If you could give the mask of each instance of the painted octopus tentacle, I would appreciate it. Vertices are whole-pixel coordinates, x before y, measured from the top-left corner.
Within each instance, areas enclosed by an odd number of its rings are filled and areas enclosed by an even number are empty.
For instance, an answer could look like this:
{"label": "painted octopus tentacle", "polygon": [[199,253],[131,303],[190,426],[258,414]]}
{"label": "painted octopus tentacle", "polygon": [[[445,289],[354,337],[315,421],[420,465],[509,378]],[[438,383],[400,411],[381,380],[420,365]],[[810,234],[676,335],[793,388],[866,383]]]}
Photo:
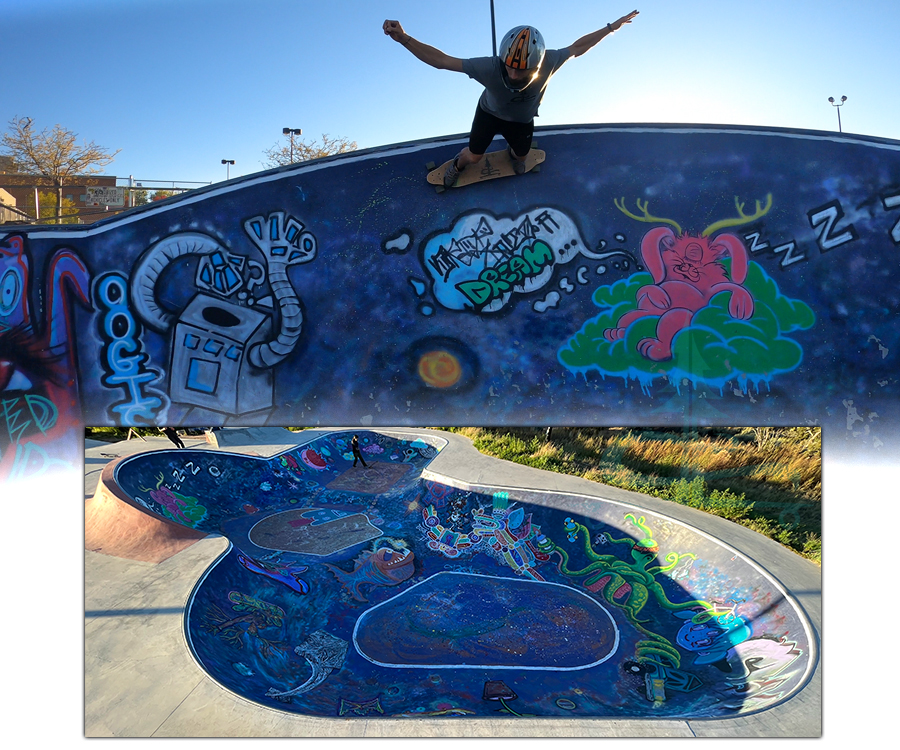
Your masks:
{"label": "painted octopus tentacle", "polygon": [[682,558],[690,558],[696,560],[696,556],[692,553],[680,554],[672,552],[665,557],[667,561],[675,560],[666,566],[658,566],[651,568],[649,568],[645,571],[652,576],[660,572],[666,572],[676,567]]}
{"label": "painted octopus tentacle", "polygon": [[694,600],[686,602],[675,603],[668,600],[662,588],[658,583],[654,582],[648,586],[652,590],[659,605],[665,609],[672,611],[676,611],[701,606],[707,610],[712,612],[716,611],[715,606],[703,600]]}
{"label": "painted octopus tentacle", "polygon": [[[677,649],[667,642],[655,641],[639,641],[636,645],[635,650],[641,658],[646,654],[654,654],[665,657],[673,662],[676,669],[680,664],[680,654]],[[647,659],[649,662],[653,659]]]}
{"label": "painted octopus tentacle", "polygon": [[574,523],[576,533],[581,537],[584,551],[588,558],[595,561],[601,561],[602,557],[593,551],[590,538],[590,534],[587,528],[583,525],[579,523]]}
{"label": "painted octopus tentacle", "polygon": [[[583,547],[585,553],[589,559],[599,562],[612,562],[615,558],[610,555],[600,555],[595,552],[591,545],[591,539],[589,530],[582,524],[575,522],[571,522],[571,526],[582,539]],[[606,534],[606,538],[612,543],[617,544],[633,544],[632,539],[616,539]]]}
{"label": "painted octopus tentacle", "polygon": [[568,555],[563,549],[558,546],[554,546],[553,552],[559,553],[560,558],[560,562],[557,566],[558,571],[565,575],[577,577],[587,575],[597,569],[604,567],[605,563],[602,561],[592,563],[582,570],[578,571],[573,571],[568,568]]}

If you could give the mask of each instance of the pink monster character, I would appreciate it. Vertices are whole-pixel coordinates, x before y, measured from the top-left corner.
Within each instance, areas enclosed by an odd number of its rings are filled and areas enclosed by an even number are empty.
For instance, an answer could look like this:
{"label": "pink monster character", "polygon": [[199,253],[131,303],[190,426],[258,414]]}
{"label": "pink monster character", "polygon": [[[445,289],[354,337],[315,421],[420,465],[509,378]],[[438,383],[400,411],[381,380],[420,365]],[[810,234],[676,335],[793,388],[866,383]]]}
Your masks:
{"label": "pink monster character", "polygon": [[[620,316],[615,327],[604,330],[604,337],[611,342],[623,339],[629,326],[635,321],[648,315],[659,316],[655,337],[644,338],[638,342],[637,349],[642,356],[653,361],[663,361],[673,358],[672,343],[676,335],[690,325],[695,313],[708,305],[711,299],[720,292],[732,292],[728,312],[734,319],[747,320],[754,314],[754,299],[743,285],[748,272],[748,254],[740,237],[727,233],[711,238],[711,234],[721,228],[747,223],[765,214],[772,205],[771,193],[764,209],[757,200],[757,212],[752,216],[744,216],[742,203],[736,201],[740,218],[717,222],[696,236],[682,231],[675,221],[648,216],[646,203],[637,206],[644,211],[644,218],[633,215],[616,201],[616,206],[627,215],[640,221],[660,221],[673,225],[679,234],[667,227],[656,227],[645,234],[641,243],[641,254],[646,268],[655,282],[639,288],[637,295],[638,308]],[[731,257],[730,277],[721,261],[725,257]]]}

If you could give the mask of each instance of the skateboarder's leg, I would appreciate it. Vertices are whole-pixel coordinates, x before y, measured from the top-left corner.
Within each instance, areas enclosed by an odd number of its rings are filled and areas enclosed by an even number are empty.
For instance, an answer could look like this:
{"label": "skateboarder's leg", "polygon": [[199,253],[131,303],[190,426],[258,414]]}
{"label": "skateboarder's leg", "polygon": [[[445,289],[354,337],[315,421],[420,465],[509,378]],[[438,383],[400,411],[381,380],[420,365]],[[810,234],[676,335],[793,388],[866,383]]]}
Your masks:
{"label": "skateboarder's leg", "polygon": [[524,161],[530,151],[534,128],[534,120],[527,123],[519,123],[511,122],[505,123],[501,133],[509,145],[511,157],[519,161]]}
{"label": "skateboarder's leg", "polygon": [[479,161],[482,157],[493,138],[499,131],[496,123],[497,119],[482,110],[479,104],[475,114],[470,132],[469,145],[461,150],[451,166],[444,175],[444,183],[448,188],[455,182],[458,176],[466,167]]}
{"label": "skateboarder's leg", "polygon": [[483,157],[484,153],[474,153],[469,147],[465,147],[456,157],[456,166],[460,172],[468,166],[477,162]]}
{"label": "skateboarder's leg", "polygon": [[463,149],[458,158],[459,167],[463,168],[480,160],[488,148],[495,135],[499,134],[502,121],[486,112],[479,105],[474,116],[470,133],[468,147]]}

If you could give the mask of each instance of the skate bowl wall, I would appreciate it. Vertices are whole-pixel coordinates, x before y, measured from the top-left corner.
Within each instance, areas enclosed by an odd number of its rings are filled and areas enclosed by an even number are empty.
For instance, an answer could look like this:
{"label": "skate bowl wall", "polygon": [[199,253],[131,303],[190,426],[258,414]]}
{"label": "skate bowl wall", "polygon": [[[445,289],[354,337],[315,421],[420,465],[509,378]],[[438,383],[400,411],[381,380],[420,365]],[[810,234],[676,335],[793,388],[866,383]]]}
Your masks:
{"label": "skate bowl wall", "polygon": [[603,498],[464,484],[426,469],[447,441],[366,430],[358,435],[367,467],[354,466],[347,432],[332,432],[268,459],[212,451],[170,450],[135,455],[116,465],[115,480],[132,501],[163,519],[226,536],[232,544],[199,581],[186,607],[185,626],[190,648],[199,665],[223,687],[251,701],[282,711],[321,716],[414,717],[576,717],[731,718],[764,710],[789,699],[806,684],[818,658],[815,635],[802,609],[765,570],[736,550],[678,520]]}
{"label": "skate bowl wall", "polygon": [[114,479],[116,460],[104,467],[94,495],[85,503],[85,549],[108,555],[146,562],[159,563],[178,553],[204,537],[204,533],[150,512],[134,502],[118,488]]}
{"label": "skate bowl wall", "polygon": [[0,236],[0,355],[6,427],[0,433],[0,478],[27,479],[78,459],[82,424],[257,425],[269,424],[438,425],[821,425],[836,451],[870,458],[897,447],[900,285],[896,284],[900,241],[900,142],[842,134],[741,127],[624,125],[541,128],[535,138],[548,157],[540,172],[438,193],[425,182],[426,164],[449,159],[465,140],[449,137],[361,151],[255,174],[194,191],[84,227],[7,227]]}

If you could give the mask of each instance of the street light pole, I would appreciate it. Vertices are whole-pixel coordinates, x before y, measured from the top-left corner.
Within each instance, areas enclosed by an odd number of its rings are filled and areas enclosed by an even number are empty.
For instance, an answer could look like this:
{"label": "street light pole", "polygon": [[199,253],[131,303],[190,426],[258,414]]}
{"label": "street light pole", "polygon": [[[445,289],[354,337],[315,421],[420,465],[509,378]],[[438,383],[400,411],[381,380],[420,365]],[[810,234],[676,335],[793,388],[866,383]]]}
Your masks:
{"label": "street light pole", "polygon": [[232,160],[222,159],[221,162],[222,164],[226,165],[226,179],[230,179],[230,165],[234,165],[236,161]]}
{"label": "street light pole", "polygon": [[491,25],[492,43],[493,54],[496,58],[497,52],[496,31],[494,1],[490,0]]}
{"label": "street light pole", "polygon": [[283,127],[283,134],[290,136],[290,163],[293,164],[294,135],[302,135],[302,129],[296,128],[291,128]]}
{"label": "street light pole", "polygon": [[837,108],[837,112],[839,128],[839,132],[842,132],[841,118],[840,113],[840,108],[847,100],[847,96],[842,96],[840,102],[841,103],[835,103],[834,97],[829,97],[828,101],[832,104],[833,107]]}

